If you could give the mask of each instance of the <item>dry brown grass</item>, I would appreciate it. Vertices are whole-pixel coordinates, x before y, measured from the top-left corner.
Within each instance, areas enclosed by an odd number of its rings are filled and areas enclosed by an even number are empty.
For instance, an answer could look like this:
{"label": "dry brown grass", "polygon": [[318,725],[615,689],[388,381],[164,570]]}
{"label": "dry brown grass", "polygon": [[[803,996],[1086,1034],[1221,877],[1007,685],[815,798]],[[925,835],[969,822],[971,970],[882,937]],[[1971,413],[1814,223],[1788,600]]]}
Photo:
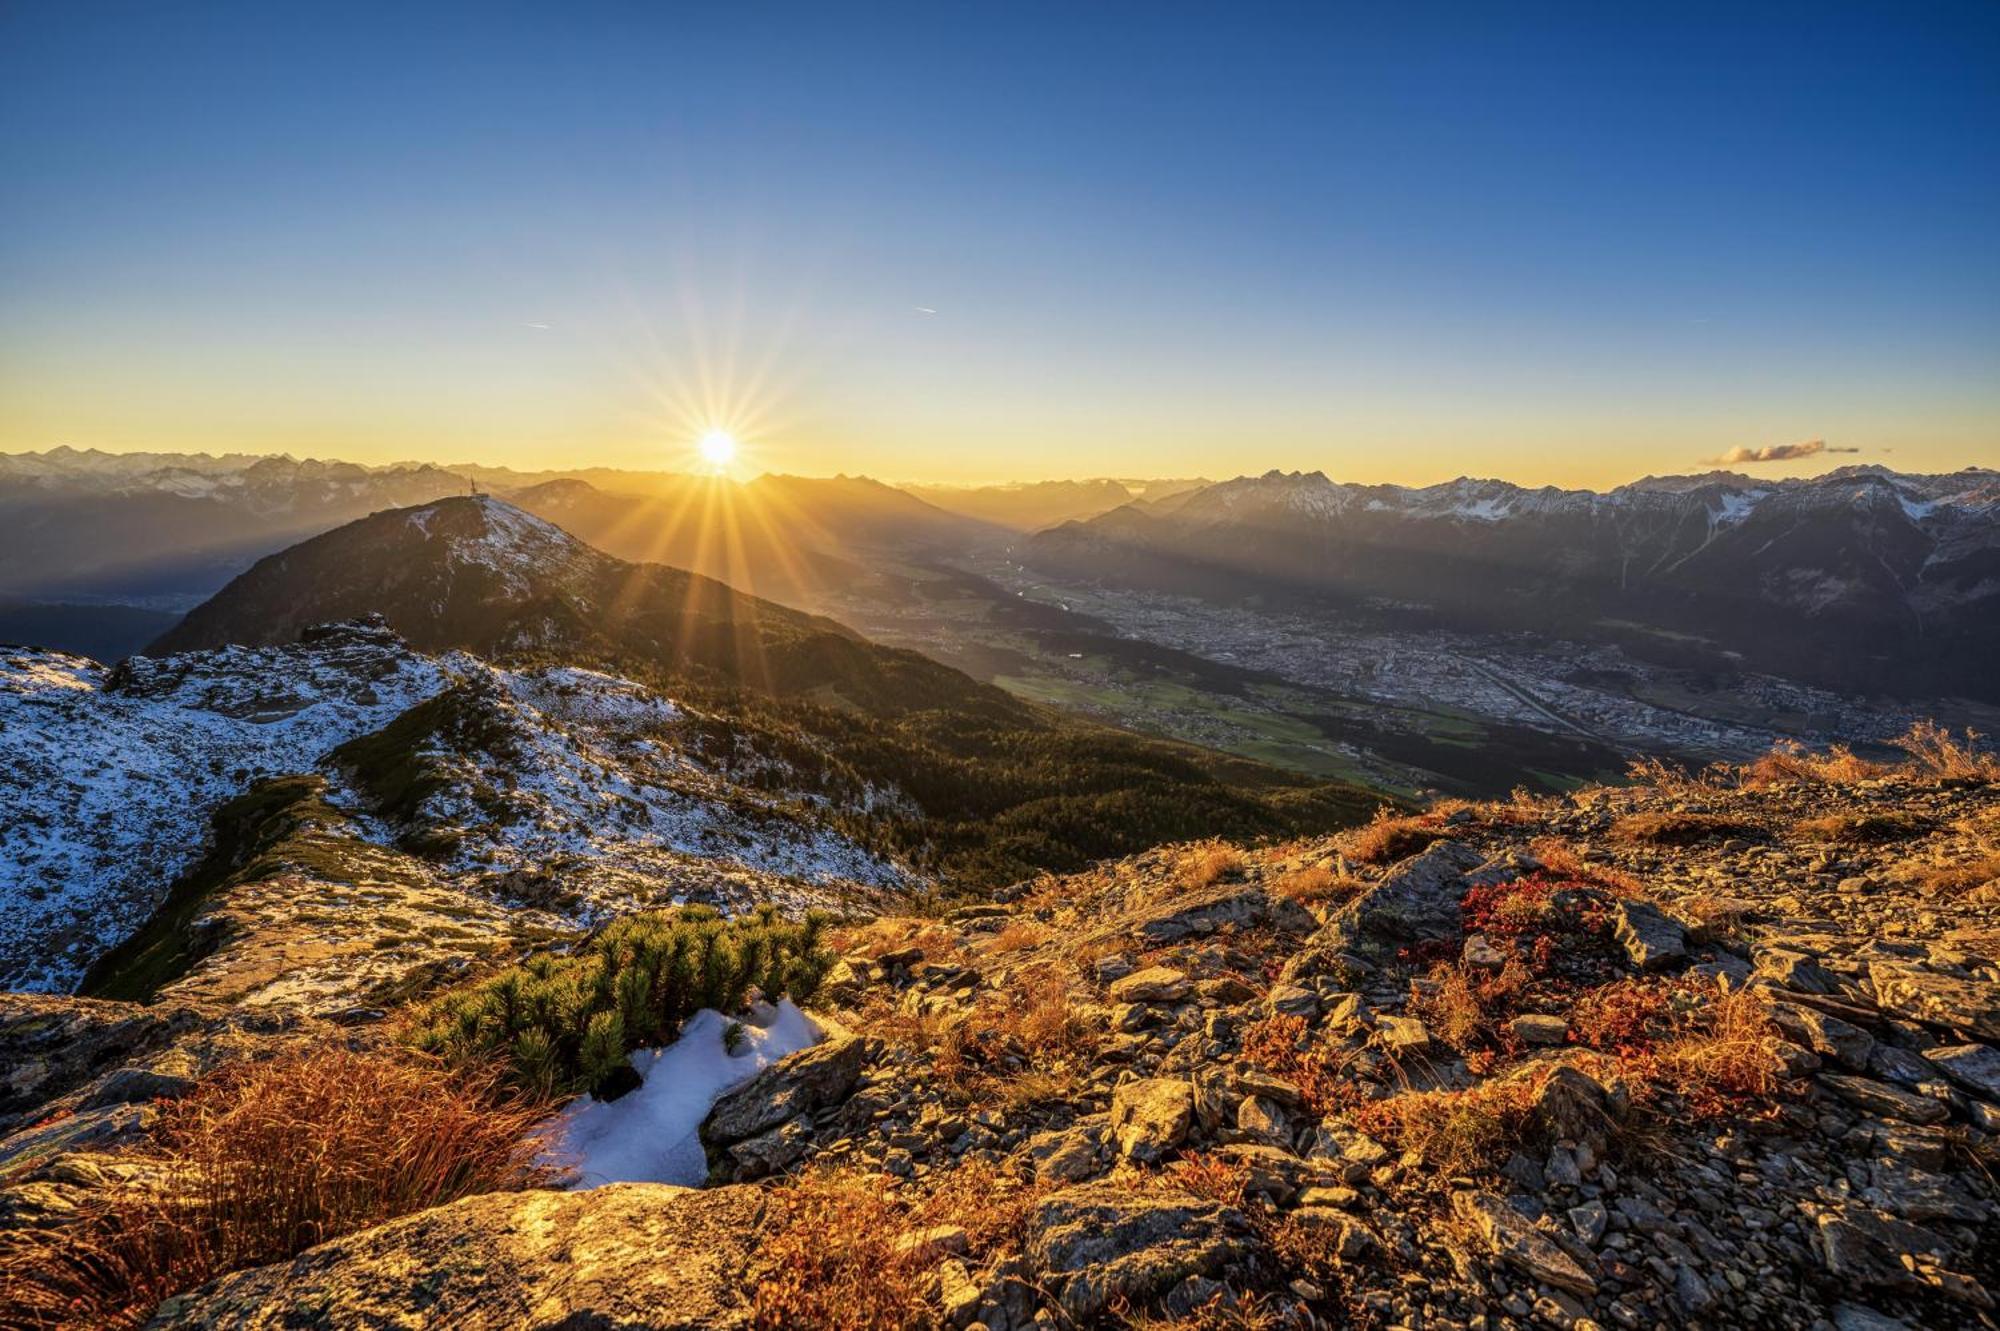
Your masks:
{"label": "dry brown grass", "polygon": [[1713,840],[1757,834],[1755,826],[1742,820],[1721,815],[1694,812],[1668,811],[1624,815],[1614,822],[1609,833],[1611,839],[1628,844],[1659,846],[1684,846]]}
{"label": "dry brown grass", "polygon": [[1181,883],[1190,888],[1206,888],[1244,869],[1245,858],[1240,850],[1223,842],[1210,842],[1191,848],[1184,857],[1180,873]]}
{"label": "dry brown grass", "polygon": [[280,1260],[328,1239],[471,1194],[524,1187],[547,1178],[535,1162],[541,1144],[531,1133],[544,1107],[502,1096],[489,1075],[456,1072],[411,1056],[323,1048],[225,1067],[203,1081],[191,1095],[166,1105],[143,1157],[162,1171],[167,1185],[159,1195],[129,1194],[88,1211],[61,1229],[21,1232],[0,1259],[0,1301],[15,1326],[76,1328],[136,1326],[163,1299],[233,1270]]}
{"label": "dry brown grass", "polygon": [[935,1226],[956,1225],[966,1232],[966,1257],[975,1266],[1019,1248],[1028,1211],[1044,1189],[1006,1176],[989,1165],[967,1162],[943,1175],[935,1189],[925,1194],[888,1192],[881,1176],[849,1170],[810,1174],[771,1192],[766,1234],[753,1275],[754,1325],[764,1331],[804,1327],[838,1327],[855,1331],[910,1331],[935,1325],[935,1313],[927,1297],[928,1274],[939,1256],[897,1240]]}
{"label": "dry brown grass", "polygon": [[1953,864],[1907,865],[1902,873],[1924,896],[1951,899],[1966,895],[1992,884],[2000,884],[2000,855],[1989,855]]}
{"label": "dry brown grass", "polygon": [[1398,1145],[1441,1172],[1459,1174],[1497,1170],[1516,1149],[1534,1152],[1539,1145],[1534,1118],[1542,1079],[1535,1077],[1515,1077],[1489,1081],[1462,1091],[1409,1091],[1359,1107],[1352,1116],[1360,1130]]}
{"label": "dry brown grass", "polygon": [[1770,1102],[1782,1085],[1784,1066],[1776,1050],[1781,1037],[1762,999],[1751,991],[1741,989],[1716,993],[1683,1031],[1631,1065],[1642,1078],[1681,1096],[1699,1117],[1717,1117],[1729,1111],[1734,1101]]}
{"label": "dry brown grass", "polygon": [[1982,781],[2000,780],[2000,756],[1981,746],[1982,735],[1968,727],[1960,736],[1933,721],[1920,721],[1891,743],[1909,755],[1908,766],[1919,774],[1936,778]]}
{"label": "dry brown grass", "polygon": [[1927,831],[1931,824],[1923,818],[1900,811],[1878,813],[1842,813],[1801,821],[1793,826],[1792,833],[1802,840],[1845,845],[1865,845],[1882,844],[1909,839]]}
{"label": "dry brown grass", "polygon": [[1642,885],[1636,877],[1613,866],[1586,861],[1570,843],[1552,835],[1532,839],[1529,848],[1531,855],[1542,865],[1545,872],[1558,878],[1597,885],[1616,896],[1636,896],[1642,894]]}
{"label": "dry brown grass", "polygon": [[1402,815],[1387,806],[1379,807],[1370,823],[1341,835],[1338,842],[1344,854],[1360,863],[1379,864],[1398,860],[1417,853],[1439,840],[1447,839],[1449,834],[1439,827],[1431,814]]}
{"label": "dry brown grass", "polygon": [[1721,942],[1740,943],[1747,940],[1754,904],[1743,899],[1704,893],[1685,898],[1679,904],[1679,911],[1693,923],[1692,931],[1697,941],[1711,943]]}
{"label": "dry brown grass", "polygon": [[863,1014],[863,1024],[874,1034],[930,1056],[932,1072],[942,1087],[960,1101],[1018,1107],[1061,1099],[1077,1091],[1102,1041],[1100,1027],[1084,1018],[1073,1004],[1078,981],[1055,965],[1041,964],[1022,975],[1003,993],[988,992],[966,1010],[916,1015],[875,997]]}
{"label": "dry brown grass", "polygon": [[1779,741],[1768,753],[1735,770],[1736,784],[1753,787],[1782,783],[1818,784],[1849,784],[1882,775],[1889,770],[1885,765],[1861,758],[1845,745],[1835,745],[1820,753],[1809,751],[1795,741]]}
{"label": "dry brown grass", "polygon": [[1038,946],[1048,937],[1048,931],[1038,924],[1027,921],[1014,921],[997,932],[985,948],[990,953],[1003,953],[1028,950]]}
{"label": "dry brown grass", "polygon": [[1316,1114],[1325,1114],[1354,1103],[1358,1096],[1358,1086],[1343,1073],[1351,1054],[1322,1042],[1301,1016],[1276,1014],[1245,1027],[1241,1042],[1243,1059],[1294,1086],[1306,1106]]}
{"label": "dry brown grass", "polygon": [[1656,756],[1646,756],[1632,761],[1627,768],[1627,778],[1632,784],[1652,788],[1665,793],[1684,797],[1715,792],[1733,787],[1738,783],[1739,769],[1719,763],[1698,769],[1692,769],[1668,762]]}
{"label": "dry brown grass", "polygon": [[1114,1300],[1108,1311],[1115,1324],[1126,1331],[1277,1331],[1294,1323],[1259,1293],[1224,1290],[1182,1317],[1135,1308],[1123,1299]]}
{"label": "dry brown grass", "polygon": [[1366,886],[1360,880],[1340,874],[1328,866],[1316,865],[1295,870],[1282,876],[1273,884],[1272,891],[1277,895],[1307,908],[1311,908],[1336,901],[1345,901],[1359,894]]}

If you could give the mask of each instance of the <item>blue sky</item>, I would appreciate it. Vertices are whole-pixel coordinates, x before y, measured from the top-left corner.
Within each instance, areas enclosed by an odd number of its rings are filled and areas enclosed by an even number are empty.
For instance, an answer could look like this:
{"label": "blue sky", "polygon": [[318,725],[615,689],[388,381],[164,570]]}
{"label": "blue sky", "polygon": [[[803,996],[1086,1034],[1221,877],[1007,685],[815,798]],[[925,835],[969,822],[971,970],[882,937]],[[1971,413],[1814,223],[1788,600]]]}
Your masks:
{"label": "blue sky", "polygon": [[675,467],[709,424],[740,433],[751,466],[935,480],[1320,468],[1341,477],[1427,481],[1465,472],[1580,485],[1693,468],[1731,448],[1819,438],[1859,451],[1793,465],[2000,466],[2000,5],[786,6],[116,5],[53,3],[0,6],[0,445],[267,449],[355,457]]}

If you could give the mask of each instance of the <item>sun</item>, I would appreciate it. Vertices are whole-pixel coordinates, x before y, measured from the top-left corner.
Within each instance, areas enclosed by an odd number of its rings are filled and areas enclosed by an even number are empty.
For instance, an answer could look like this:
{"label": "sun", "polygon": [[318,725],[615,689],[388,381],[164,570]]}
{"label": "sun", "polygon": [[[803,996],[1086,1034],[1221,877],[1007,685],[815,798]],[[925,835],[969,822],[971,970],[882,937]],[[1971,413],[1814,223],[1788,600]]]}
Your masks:
{"label": "sun", "polygon": [[728,432],[718,428],[709,430],[698,440],[698,449],[701,456],[707,463],[719,470],[725,468],[735,459],[738,449],[737,440]]}

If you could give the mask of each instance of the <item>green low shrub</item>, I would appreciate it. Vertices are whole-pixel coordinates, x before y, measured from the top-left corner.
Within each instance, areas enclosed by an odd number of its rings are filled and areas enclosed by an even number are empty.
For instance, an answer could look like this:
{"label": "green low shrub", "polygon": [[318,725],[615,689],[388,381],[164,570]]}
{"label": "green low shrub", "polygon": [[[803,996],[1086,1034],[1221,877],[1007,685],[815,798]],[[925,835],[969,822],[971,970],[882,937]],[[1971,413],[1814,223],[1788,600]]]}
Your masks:
{"label": "green low shrub", "polygon": [[455,1064],[501,1063],[510,1081],[530,1094],[571,1094],[601,1086],[622,1068],[631,1049],[672,1041],[690,1016],[706,1007],[729,1014],[741,1008],[753,986],[772,1000],[784,995],[805,1003],[815,995],[833,958],[822,942],[827,917],[815,912],[794,923],[768,905],[744,916],[726,920],[710,907],[690,906],[621,918],[571,956],[541,956],[426,1004],[410,1027],[410,1042]]}

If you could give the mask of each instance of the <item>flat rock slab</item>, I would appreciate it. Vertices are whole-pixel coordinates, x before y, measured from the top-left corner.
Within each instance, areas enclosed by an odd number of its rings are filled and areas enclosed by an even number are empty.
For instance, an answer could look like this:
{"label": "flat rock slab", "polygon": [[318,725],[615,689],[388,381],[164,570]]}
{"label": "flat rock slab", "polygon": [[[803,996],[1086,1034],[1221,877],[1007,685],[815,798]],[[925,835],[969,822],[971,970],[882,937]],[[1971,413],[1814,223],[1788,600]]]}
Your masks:
{"label": "flat rock slab", "polygon": [[1649,903],[1628,900],[1617,903],[1613,913],[1614,934],[1635,967],[1647,972],[1663,969],[1685,959],[1687,955],[1685,931],[1682,926]]}
{"label": "flat rock slab", "polygon": [[1453,1198],[1454,1208],[1484,1242],[1491,1254],[1535,1280],[1575,1294],[1587,1296],[1595,1293],[1596,1281],[1581,1265],[1506,1200],[1492,1193],[1458,1193]]}
{"label": "flat rock slab", "polygon": [[1483,863],[1480,852],[1458,841],[1441,841],[1394,867],[1373,887],[1338,912],[1314,938],[1315,946],[1326,951],[1385,951],[1426,939],[1440,939],[1454,935],[1460,926],[1459,906],[1465,892],[1465,874]]}
{"label": "flat rock slab", "polygon": [[1930,1025],[1948,1027],[1988,1041],[2000,1040],[2000,986],[1901,965],[1876,962],[1868,968],[1878,1006],[1885,1011]]}
{"label": "flat rock slab", "polygon": [[1986,1045],[1976,1043],[1928,1050],[1924,1056],[1956,1083],[1995,1104],[2000,1104],[2000,1051]]}
{"label": "flat rock slab", "polygon": [[1113,1139],[1121,1156],[1143,1163],[1155,1163],[1185,1140],[1194,1117],[1194,1087],[1189,1081],[1172,1078],[1144,1078],[1123,1083],[1114,1088],[1110,1116]]}
{"label": "flat rock slab", "polygon": [[699,1130],[704,1143],[719,1148],[763,1134],[804,1114],[810,1114],[844,1101],[857,1080],[865,1053],[865,1042],[859,1037],[829,1028],[828,1037],[820,1043],[788,1055],[764,1069],[744,1085],[719,1098]]}
{"label": "flat rock slab", "polygon": [[620,1183],[587,1191],[502,1193],[470,1198],[322,1244],[287,1262],[232,1274],[161,1306],[149,1328],[212,1328],[216,1331],[301,1331],[305,1328],[451,1328],[455,1331],[534,1331],[587,1327],[639,1331],[725,1331],[750,1325],[747,1271],[761,1234],[765,1199],[756,1188],[736,1187],[699,1191],[646,1183]]}
{"label": "flat rock slab", "polygon": [[1177,1002],[1189,996],[1193,986],[1185,972],[1165,966],[1154,966],[1134,972],[1112,982],[1109,987],[1109,995],[1115,1002]]}
{"label": "flat rock slab", "polygon": [[1191,1275],[1216,1276],[1248,1251],[1248,1225],[1241,1213],[1193,1195],[1135,1189],[1127,1184],[1097,1181],[1053,1193],[1037,1204],[1029,1220],[1029,1255],[1071,1318],[1092,1318],[1122,1299],[1141,1304]]}

